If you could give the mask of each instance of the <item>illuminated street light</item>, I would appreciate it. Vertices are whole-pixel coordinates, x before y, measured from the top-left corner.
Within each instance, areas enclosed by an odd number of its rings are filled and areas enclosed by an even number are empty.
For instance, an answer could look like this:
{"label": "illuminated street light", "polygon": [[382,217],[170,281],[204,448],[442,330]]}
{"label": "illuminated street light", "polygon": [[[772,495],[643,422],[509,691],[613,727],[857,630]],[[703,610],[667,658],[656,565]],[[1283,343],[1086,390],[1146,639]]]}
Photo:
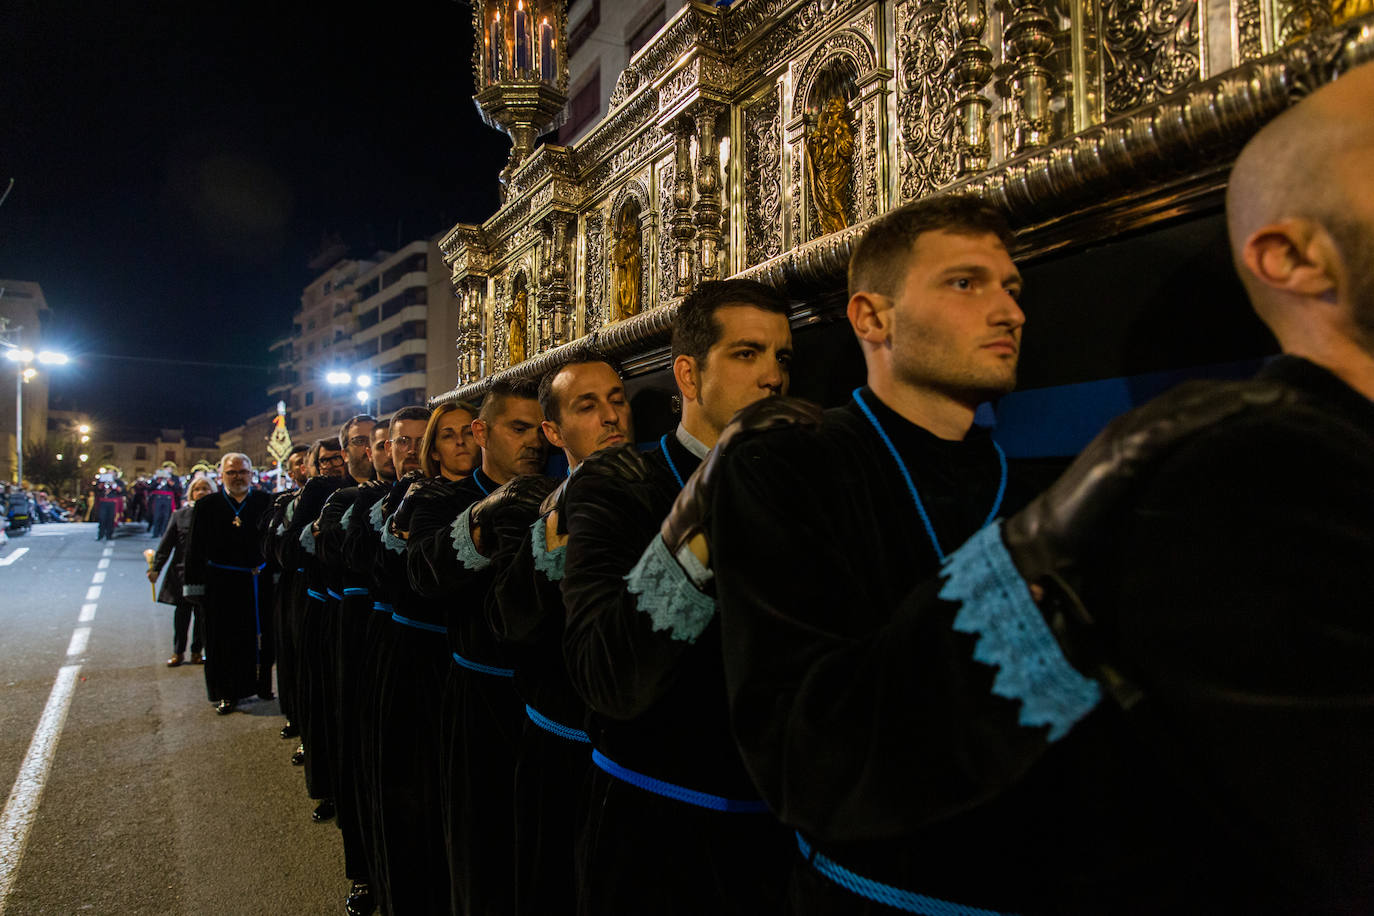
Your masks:
{"label": "illuminated street light", "polygon": [[80,444],[87,444],[90,440],[90,435],[82,435],[80,438]]}
{"label": "illuminated street light", "polygon": [[70,361],[69,357],[65,354],[54,351],[44,350],[36,354],[32,350],[16,347],[9,347],[5,353],[5,358],[16,364],[16,435],[15,439],[16,455],[15,467],[16,471],[16,482],[21,488],[23,484],[23,428],[22,424],[23,402],[23,384],[32,380],[38,373],[30,364],[36,359],[46,365],[63,365]]}
{"label": "illuminated street light", "polygon": [[364,374],[357,377],[356,382],[359,387],[365,389],[371,386],[371,380],[370,376]]}
{"label": "illuminated street light", "polygon": [[63,453],[59,453],[55,455],[56,459],[56,460],[60,461],[64,460],[64,455]]}
{"label": "illuminated street light", "polygon": [[356,394],[357,400],[362,404],[366,404],[369,400],[369,393],[365,390],[359,390]]}
{"label": "illuminated street light", "polygon": [[341,371],[332,371],[326,374],[326,381],[332,385],[347,385],[352,381],[352,377],[349,373]]}
{"label": "illuminated street light", "polygon": [[91,427],[87,424],[82,424],[78,427],[78,431],[82,434],[87,434],[91,432]]}

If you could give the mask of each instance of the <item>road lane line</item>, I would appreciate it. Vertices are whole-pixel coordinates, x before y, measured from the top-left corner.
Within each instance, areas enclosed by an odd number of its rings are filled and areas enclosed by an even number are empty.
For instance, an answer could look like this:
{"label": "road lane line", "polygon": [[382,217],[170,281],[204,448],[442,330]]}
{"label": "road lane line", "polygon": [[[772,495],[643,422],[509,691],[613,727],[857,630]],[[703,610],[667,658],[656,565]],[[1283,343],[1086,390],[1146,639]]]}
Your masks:
{"label": "road lane line", "polygon": [[108,568],[110,565],[110,560],[108,557],[104,557],[99,561],[97,565],[97,569],[103,570]]}
{"label": "road lane line", "polygon": [[96,585],[92,585],[88,589],[85,599],[87,601],[95,601],[99,599],[102,590],[102,586]]}
{"label": "road lane line", "polygon": [[91,627],[79,627],[73,631],[67,652],[68,657],[84,653],[87,647],[91,631]]}
{"label": "road lane line", "polygon": [[0,566],[9,566],[29,551],[29,547],[17,547],[7,556],[0,559]]}
{"label": "road lane line", "polygon": [[107,573],[103,571],[98,571],[93,574],[92,583],[97,584],[103,583],[106,579]]}
{"label": "road lane line", "polygon": [[57,743],[69,709],[81,666],[74,664],[61,667],[0,819],[0,916],[2,916],[17,876],[18,869],[50,768]]}
{"label": "road lane line", "polygon": [[102,553],[102,557],[109,557],[113,555],[113,550],[112,546],[107,546]]}
{"label": "road lane line", "polygon": [[93,621],[95,616],[97,605],[94,603],[87,603],[82,606],[78,622],[83,623],[87,623]]}

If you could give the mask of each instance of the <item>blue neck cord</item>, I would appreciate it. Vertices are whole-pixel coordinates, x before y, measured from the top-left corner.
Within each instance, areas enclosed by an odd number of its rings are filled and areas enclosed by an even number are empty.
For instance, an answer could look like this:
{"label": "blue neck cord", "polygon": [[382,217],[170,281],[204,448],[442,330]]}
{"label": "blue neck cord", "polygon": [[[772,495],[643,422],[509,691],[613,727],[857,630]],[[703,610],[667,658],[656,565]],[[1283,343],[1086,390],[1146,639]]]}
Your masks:
{"label": "blue neck cord", "polygon": [[474,470],[472,477],[475,484],[484,495],[490,495],[490,491],[482,483],[480,479],[480,467]]}
{"label": "blue neck cord", "polygon": [[[861,395],[861,389],[857,388],[851,394],[864,415],[873,427],[895,462],[905,482],[938,560],[943,563],[946,557],[941,547],[932,523],[921,499],[917,488],[905,463],[898,453],[892,441]],[[1007,461],[1003,448],[992,439],[1000,463],[1000,479],[998,489],[990,512],[980,528],[985,527],[995,519],[1003,501],[1007,482]]]}
{"label": "blue neck cord", "polygon": [[237,519],[246,505],[247,496],[235,508],[234,502],[225,490],[220,491],[230,506],[235,518]]}
{"label": "blue neck cord", "polygon": [[667,439],[668,435],[665,433],[660,440],[660,446],[671,472],[678,484],[680,489],[685,488],[685,483],[674,462],[668,449]]}

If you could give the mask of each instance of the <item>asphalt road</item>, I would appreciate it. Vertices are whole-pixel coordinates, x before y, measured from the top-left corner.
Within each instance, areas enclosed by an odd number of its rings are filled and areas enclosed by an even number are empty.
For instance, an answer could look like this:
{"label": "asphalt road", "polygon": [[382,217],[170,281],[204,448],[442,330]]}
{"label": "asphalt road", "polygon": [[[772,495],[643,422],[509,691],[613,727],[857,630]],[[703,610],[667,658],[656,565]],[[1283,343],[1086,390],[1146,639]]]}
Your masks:
{"label": "asphalt road", "polygon": [[[332,823],[314,824],[301,770],[287,763],[295,743],[279,740],[282,721],[275,701],[246,703],[226,718],[214,715],[198,665],[169,669],[172,608],[152,602],[142,550],[157,546],[140,525],[123,527],[114,542],[96,542],[94,524],[43,525],[0,546],[0,791],[7,792],[6,818],[0,821],[0,916],[39,914],[341,914],[347,889],[339,833]],[[36,782],[17,778],[63,668],[73,689],[23,848],[14,818],[19,796],[34,797]]]}

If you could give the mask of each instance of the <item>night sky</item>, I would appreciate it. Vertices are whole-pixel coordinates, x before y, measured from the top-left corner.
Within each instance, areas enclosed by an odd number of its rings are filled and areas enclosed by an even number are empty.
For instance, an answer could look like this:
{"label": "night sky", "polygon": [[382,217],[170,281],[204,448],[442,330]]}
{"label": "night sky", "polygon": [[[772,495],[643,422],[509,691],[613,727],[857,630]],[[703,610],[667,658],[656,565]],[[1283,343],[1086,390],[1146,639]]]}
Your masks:
{"label": "night sky", "polygon": [[471,8],[451,0],[393,0],[387,3],[110,3],[9,0],[0,5],[0,191],[12,176],[16,186],[0,210],[0,277],[39,282],[51,309],[43,344],[71,352],[77,362],[52,374],[52,407],[81,410],[110,425],[169,426],[212,435],[268,408],[268,343],[288,332],[303,289],[315,274],[306,265],[327,234],[337,234],[359,255],[433,234],[459,221],[481,222],[498,206],[497,176],[510,144],[481,122],[471,98]]}

